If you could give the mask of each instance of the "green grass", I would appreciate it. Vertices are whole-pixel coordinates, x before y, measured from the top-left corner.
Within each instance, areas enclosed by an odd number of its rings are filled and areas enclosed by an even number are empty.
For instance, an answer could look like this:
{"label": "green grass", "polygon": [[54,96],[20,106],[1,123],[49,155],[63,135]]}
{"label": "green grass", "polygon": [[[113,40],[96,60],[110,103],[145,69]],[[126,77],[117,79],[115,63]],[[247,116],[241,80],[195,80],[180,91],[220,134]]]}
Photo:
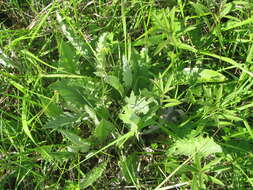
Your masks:
{"label": "green grass", "polygon": [[253,114],[252,110],[253,86],[253,28],[253,3],[248,0],[237,1],[177,0],[171,1],[139,0],[85,1],[79,0],[61,1],[7,0],[0,3],[0,189],[64,189],[68,190],[91,189],[190,189],[194,190],[209,189],[229,189],[244,190],[253,188]]}

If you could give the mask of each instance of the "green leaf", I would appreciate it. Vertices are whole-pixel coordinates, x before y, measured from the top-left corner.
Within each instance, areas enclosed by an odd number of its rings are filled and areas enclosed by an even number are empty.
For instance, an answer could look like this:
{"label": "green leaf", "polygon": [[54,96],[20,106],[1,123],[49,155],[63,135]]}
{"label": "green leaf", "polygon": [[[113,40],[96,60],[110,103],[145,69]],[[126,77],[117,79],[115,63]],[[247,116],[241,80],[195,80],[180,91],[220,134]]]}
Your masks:
{"label": "green leaf", "polygon": [[73,105],[78,108],[80,108],[87,104],[88,103],[85,97],[84,98],[83,90],[85,90],[81,87],[77,86],[71,86],[65,81],[59,81],[51,85],[51,89],[52,88],[59,91],[59,93],[68,104]]}
{"label": "green leaf", "polygon": [[208,155],[220,152],[222,152],[222,147],[217,144],[216,144],[212,138],[208,137],[205,138],[201,136],[197,136],[199,137],[191,138],[187,138],[176,141],[176,142],[173,147],[168,151],[173,153],[175,153],[173,154],[192,156],[195,155],[197,153],[202,156],[205,157],[209,156]]}
{"label": "green leaf", "polygon": [[85,110],[86,112],[93,121],[96,127],[97,126],[99,125],[99,121],[96,115],[96,112],[90,107],[86,105],[85,106]]}
{"label": "green leaf", "polygon": [[225,184],[223,182],[216,178],[209,175],[209,176],[206,177],[210,180],[208,181],[210,181],[216,184],[221,186],[225,186]]}
{"label": "green leaf", "polygon": [[136,185],[137,181],[137,175],[136,177],[137,167],[137,158],[135,154],[132,154],[128,156],[122,156],[119,162],[119,164],[121,171],[122,175],[125,177],[126,181],[135,185]]}
{"label": "green leaf", "polygon": [[86,42],[85,44],[85,39],[80,37],[76,34],[75,33],[71,28],[71,27],[66,24],[62,16],[58,13],[56,13],[56,18],[61,28],[61,30],[64,35],[69,41],[77,51],[77,52],[83,56],[87,56],[89,54],[90,48],[88,44]]}
{"label": "green leaf", "polygon": [[154,100],[150,99],[146,100],[146,98],[145,97],[139,98],[136,97],[133,91],[132,91],[129,98],[127,96],[125,99],[126,102],[128,107],[132,109],[133,109],[136,114],[141,114],[139,113],[146,114],[149,110],[149,104]]}
{"label": "green leaf", "polygon": [[135,132],[133,133],[137,133],[138,128],[138,124],[140,121],[140,117],[137,116],[133,109],[132,109],[128,107],[124,107],[124,113],[120,114],[119,116],[122,121],[126,124],[130,125],[130,130],[133,131]]}
{"label": "green leaf", "polygon": [[132,86],[133,78],[131,69],[129,64],[126,59],[126,56],[123,56],[123,79],[124,85],[126,88],[130,88]]}
{"label": "green leaf", "polygon": [[7,54],[6,56],[0,48],[0,66],[3,65],[5,67],[14,68],[15,66],[15,65],[12,61],[12,60],[7,57]]}
{"label": "green leaf", "polygon": [[72,46],[67,43],[63,41],[61,41],[59,49],[60,56],[59,61],[59,67],[64,69],[64,71],[75,74],[79,73],[79,67],[78,69],[79,61],[78,63],[79,58],[76,54],[75,50]]}
{"label": "green leaf", "polygon": [[193,6],[195,11],[199,16],[203,15],[209,11],[205,6],[199,3],[192,3],[191,1],[192,6]]}
{"label": "green leaf", "polygon": [[100,164],[96,167],[91,170],[83,180],[82,178],[82,181],[80,185],[80,189],[84,189],[88,187],[94,183],[100,176],[101,178],[101,176],[106,168],[107,164],[107,162],[104,162]]}
{"label": "green leaf", "polygon": [[201,82],[224,82],[226,79],[226,77],[220,73],[216,71],[207,69],[202,70],[199,74],[199,76],[198,81]]}
{"label": "green leaf", "polygon": [[115,126],[110,122],[106,120],[102,119],[99,124],[96,128],[94,132],[95,137],[97,137],[97,138],[100,142],[104,142],[106,139],[111,133],[115,128]]}
{"label": "green leaf", "polygon": [[173,107],[178,105],[182,103],[183,102],[178,101],[180,100],[174,99],[168,98],[170,99],[166,99],[166,100],[162,102],[165,102],[165,105],[162,107],[166,108]]}
{"label": "green leaf", "polygon": [[89,142],[86,140],[73,133],[68,130],[60,130],[60,131],[63,135],[65,137],[74,145],[69,147],[70,152],[77,152],[79,151],[84,152],[88,152],[90,147],[90,142]]}
{"label": "green leaf", "polygon": [[225,4],[225,5],[221,12],[220,11],[220,16],[221,18],[225,16],[231,12],[231,9],[232,11],[234,7],[233,3],[229,3]]}
{"label": "green leaf", "polygon": [[74,154],[70,152],[52,152],[52,150],[53,146],[42,146],[37,148],[36,147],[36,152],[40,153],[43,158],[44,159],[50,162],[54,160],[61,162],[67,161],[75,156],[74,155]]}
{"label": "green leaf", "polygon": [[216,71],[208,69],[202,69],[202,70],[198,68],[185,68],[183,71],[183,75],[182,81],[186,82],[187,81],[195,81],[200,83],[205,82],[224,82],[226,79],[226,77],[220,73]]}
{"label": "green leaf", "polygon": [[27,116],[28,112],[27,107],[27,96],[26,94],[24,98],[23,96],[22,107],[22,111],[21,116],[22,126],[23,130],[25,133],[32,141],[33,142],[36,144],[35,140],[33,138],[30,130],[28,126],[29,124],[29,122],[27,120]]}
{"label": "green leaf", "polygon": [[245,119],[243,122],[251,138],[252,140],[253,138],[253,131],[251,127],[247,121]]}
{"label": "green leaf", "polygon": [[124,89],[119,79],[115,76],[110,75],[106,77],[106,82],[118,91],[123,98],[124,90]]}
{"label": "green leaf", "polygon": [[67,113],[60,115],[57,117],[53,119],[48,121],[45,125],[45,128],[50,128],[59,129],[64,127],[68,127],[70,126],[79,119],[81,115],[72,114],[68,114]]}
{"label": "green leaf", "polygon": [[245,20],[237,22],[235,22],[232,24],[224,28],[222,28],[222,31],[225,31],[230,30],[235,28],[240,27],[244,25],[247,25],[253,22],[253,16]]}
{"label": "green leaf", "polygon": [[57,117],[62,113],[62,109],[60,107],[56,102],[55,104],[56,98],[54,97],[52,97],[51,100],[45,99],[46,98],[41,98],[41,100],[42,104],[45,109],[45,114],[49,117],[53,117],[53,118]]}

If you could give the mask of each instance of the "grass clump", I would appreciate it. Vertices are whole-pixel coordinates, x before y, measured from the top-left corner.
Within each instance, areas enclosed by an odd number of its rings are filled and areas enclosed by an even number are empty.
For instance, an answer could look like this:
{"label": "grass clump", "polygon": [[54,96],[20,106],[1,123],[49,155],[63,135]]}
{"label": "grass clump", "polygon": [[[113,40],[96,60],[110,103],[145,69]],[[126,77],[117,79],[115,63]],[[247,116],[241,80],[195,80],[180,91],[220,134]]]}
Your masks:
{"label": "grass clump", "polygon": [[193,0],[161,1],[145,0],[81,1],[77,0],[65,1],[9,1],[0,2],[0,143],[0,189],[161,189],[252,189],[253,184],[252,177],[252,140],[253,136],[252,127],[252,56],[253,52],[252,37],[252,16],[253,4],[249,1],[219,1]]}

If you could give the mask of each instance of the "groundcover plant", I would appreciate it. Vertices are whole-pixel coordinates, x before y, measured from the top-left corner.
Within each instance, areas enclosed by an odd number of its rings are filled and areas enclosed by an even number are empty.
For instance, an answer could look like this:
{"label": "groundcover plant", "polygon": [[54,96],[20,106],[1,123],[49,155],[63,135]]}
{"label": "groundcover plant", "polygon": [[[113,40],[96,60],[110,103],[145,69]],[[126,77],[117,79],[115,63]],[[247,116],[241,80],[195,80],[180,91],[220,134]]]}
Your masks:
{"label": "groundcover plant", "polygon": [[253,102],[253,1],[246,0],[99,0],[0,0],[0,189],[6,190],[55,189],[77,190],[86,189],[145,189],[165,190],[169,189],[216,190],[233,189],[240,190],[253,189]]}

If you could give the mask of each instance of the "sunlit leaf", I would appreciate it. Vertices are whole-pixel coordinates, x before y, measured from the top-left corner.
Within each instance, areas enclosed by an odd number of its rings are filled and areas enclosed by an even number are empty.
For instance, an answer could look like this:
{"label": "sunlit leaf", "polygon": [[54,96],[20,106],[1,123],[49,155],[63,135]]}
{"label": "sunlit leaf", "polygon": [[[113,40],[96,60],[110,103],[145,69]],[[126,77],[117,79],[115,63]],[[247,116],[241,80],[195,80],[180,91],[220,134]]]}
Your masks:
{"label": "sunlit leaf", "polygon": [[191,138],[187,138],[176,141],[176,142],[173,147],[173,148],[170,149],[171,152],[175,154],[191,156],[195,155],[197,153],[202,156],[205,157],[211,154],[222,152],[222,149],[220,145],[216,144],[212,138],[208,137],[205,138],[201,136],[197,136],[199,137]]}

